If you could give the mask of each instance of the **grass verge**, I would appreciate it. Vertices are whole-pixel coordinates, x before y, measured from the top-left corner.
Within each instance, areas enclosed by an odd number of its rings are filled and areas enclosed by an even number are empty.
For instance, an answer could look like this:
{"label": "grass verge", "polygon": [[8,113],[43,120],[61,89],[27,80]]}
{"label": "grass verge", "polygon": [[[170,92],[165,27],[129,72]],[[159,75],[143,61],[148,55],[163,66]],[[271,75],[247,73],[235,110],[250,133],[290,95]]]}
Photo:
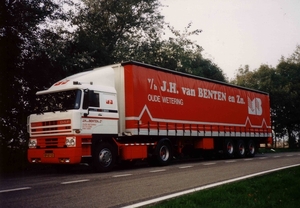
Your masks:
{"label": "grass verge", "polygon": [[281,207],[290,208],[298,208],[300,205],[300,167],[295,167],[261,176],[234,183],[224,185],[214,188],[205,190],[195,193],[177,198],[162,202],[150,207],[157,208],[174,208],[178,207],[195,208],[233,208],[231,207],[240,208],[268,208],[283,208]]}

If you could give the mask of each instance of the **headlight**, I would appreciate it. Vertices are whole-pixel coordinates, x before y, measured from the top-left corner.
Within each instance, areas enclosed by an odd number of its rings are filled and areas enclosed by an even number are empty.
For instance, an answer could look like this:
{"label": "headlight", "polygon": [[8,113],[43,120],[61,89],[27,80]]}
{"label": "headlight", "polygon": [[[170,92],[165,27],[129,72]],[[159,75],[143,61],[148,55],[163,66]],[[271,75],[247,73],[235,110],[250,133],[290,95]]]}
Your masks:
{"label": "headlight", "polygon": [[36,148],[37,144],[37,139],[30,139],[28,145],[29,148]]}
{"label": "headlight", "polygon": [[66,137],[66,143],[65,143],[67,147],[75,147],[76,145],[76,137]]}

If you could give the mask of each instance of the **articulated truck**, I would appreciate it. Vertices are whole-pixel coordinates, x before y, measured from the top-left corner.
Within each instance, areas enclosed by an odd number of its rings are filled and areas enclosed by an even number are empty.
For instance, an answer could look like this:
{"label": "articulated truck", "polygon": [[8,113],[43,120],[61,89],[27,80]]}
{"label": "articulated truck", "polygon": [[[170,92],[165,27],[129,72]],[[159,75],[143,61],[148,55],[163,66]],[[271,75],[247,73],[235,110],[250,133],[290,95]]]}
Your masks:
{"label": "articulated truck", "polygon": [[30,163],[50,164],[74,164],[87,163],[92,165],[99,172],[109,171],[117,164],[123,161],[131,162],[139,160],[143,160],[160,165],[168,165],[173,158],[200,155],[204,158],[212,153],[222,154],[228,158],[237,157],[241,158],[254,156],[259,147],[270,147],[272,140],[269,97],[267,93],[204,78],[171,70],[133,61],[96,68],[67,77],[53,84],[49,89],[37,92],[37,111],[28,117],[28,131],[30,135],[28,153],[28,159]]}

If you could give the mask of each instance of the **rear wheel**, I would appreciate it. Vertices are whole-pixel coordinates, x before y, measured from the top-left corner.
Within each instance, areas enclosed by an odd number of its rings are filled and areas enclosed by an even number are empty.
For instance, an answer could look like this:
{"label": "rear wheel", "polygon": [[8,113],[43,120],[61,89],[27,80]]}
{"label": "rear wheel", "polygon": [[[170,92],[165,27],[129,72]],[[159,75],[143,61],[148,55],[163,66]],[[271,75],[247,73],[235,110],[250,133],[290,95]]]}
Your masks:
{"label": "rear wheel", "polygon": [[99,172],[106,172],[110,171],[113,167],[115,163],[116,159],[116,157],[114,149],[112,145],[108,143],[102,143],[97,147],[93,156],[94,162],[94,164],[93,162],[96,171]]}
{"label": "rear wheel", "polygon": [[229,158],[233,158],[234,156],[235,147],[233,146],[235,146],[233,140],[231,139],[225,139],[224,146],[224,152],[226,157]]}
{"label": "rear wheel", "polygon": [[243,140],[239,140],[237,144],[237,156],[241,158],[245,157],[246,153],[245,142]]}
{"label": "rear wheel", "polygon": [[161,140],[157,145],[155,151],[155,157],[157,164],[163,166],[167,165],[171,162],[173,155],[172,150],[170,144],[170,143],[165,140]]}
{"label": "rear wheel", "polygon": [[254,157],[256,152],[255,142],[253,140],[249,140],[247,144],[247,156],[250,157]]}

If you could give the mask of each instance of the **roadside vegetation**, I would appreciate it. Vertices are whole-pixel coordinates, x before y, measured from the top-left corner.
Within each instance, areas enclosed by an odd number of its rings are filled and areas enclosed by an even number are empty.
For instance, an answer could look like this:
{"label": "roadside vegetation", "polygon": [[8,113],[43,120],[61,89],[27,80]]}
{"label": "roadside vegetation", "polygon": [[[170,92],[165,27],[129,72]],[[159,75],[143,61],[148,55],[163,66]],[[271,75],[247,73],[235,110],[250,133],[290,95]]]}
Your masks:
{"label": "roadside vegetation", "polygon": [[165,201],[150,207],[157,208],[179,208],[183,207],[188,208],[233,208],[231,207],[240,208],[265,208],[269,207],[276,208],[298,208],[300,201],[300,190],[299,186],[300,182],[300,167],[295,167],[268,174],[263,176],[253,178],[242,181],[224,185],[214,188],[205,190],[195,193],[166,201]]}

